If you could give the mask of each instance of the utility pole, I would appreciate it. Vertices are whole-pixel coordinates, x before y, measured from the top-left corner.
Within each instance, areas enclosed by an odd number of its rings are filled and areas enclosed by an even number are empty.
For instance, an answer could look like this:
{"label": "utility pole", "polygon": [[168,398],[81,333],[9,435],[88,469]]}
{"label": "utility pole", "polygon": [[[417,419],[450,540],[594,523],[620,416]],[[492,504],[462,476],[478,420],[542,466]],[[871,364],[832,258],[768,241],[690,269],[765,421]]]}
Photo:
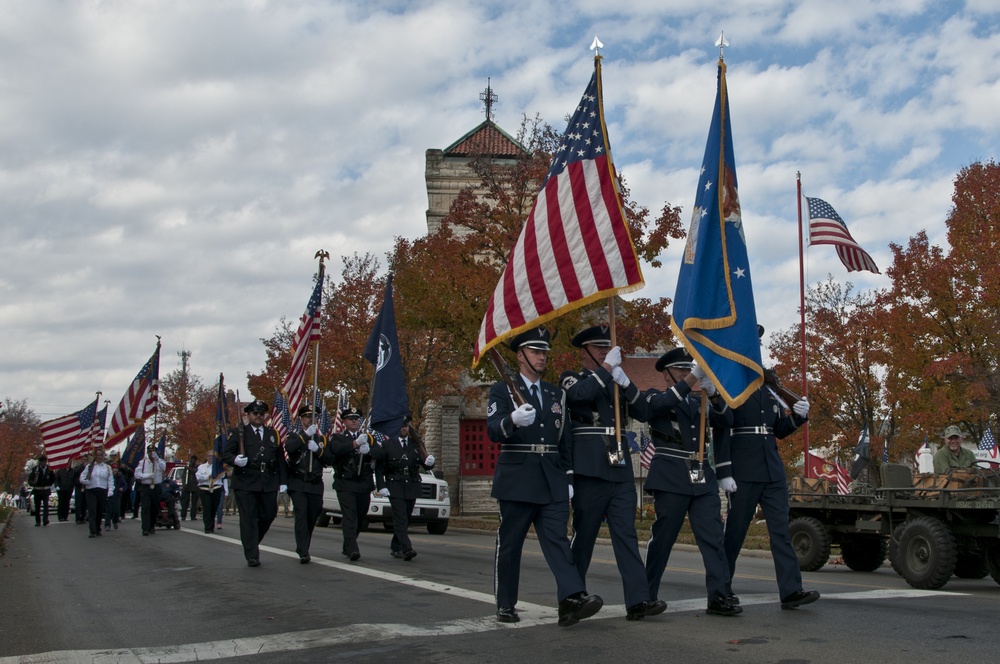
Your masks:
{"label": "utility pole", "polygon": [[183,349],[176,354],[181,358],[182,366],[182,395],[183,395],[181,407],[182,414],[188,413],[188,406],[191,398],[190,391],[190,384],[188,370],[188,361],[192,353]]}

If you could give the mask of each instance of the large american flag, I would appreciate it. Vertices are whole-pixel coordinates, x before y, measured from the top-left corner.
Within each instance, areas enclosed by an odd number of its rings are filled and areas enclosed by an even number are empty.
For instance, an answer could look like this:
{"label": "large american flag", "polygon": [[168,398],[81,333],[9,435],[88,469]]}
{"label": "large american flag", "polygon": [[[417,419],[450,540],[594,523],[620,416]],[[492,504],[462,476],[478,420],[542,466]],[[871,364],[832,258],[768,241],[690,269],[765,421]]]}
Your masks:
{"label": "large american flag", "polygon": [[68,466],[71,459],[89,447],[97,415],[97,398],[92,403],[83,409],[74,413],[42,423],[40,427],[44,446],[49,466],[56,470]]}
{"label": "large american flag", "polygon": [[831,205],[822,199],[806,197],[808,206],[810,245],[832,245],[836,247],[837,254],[849,272],[866,270],[878,274],[880,273],[871,256],[856,243],[847,228],[845,223]]}
{"label": "large american flag", "polygon": [[104,444],[106,450],[124,441],[148,418],[158,412],[158,383],[160,348],[159,340],[154,353],[143,366],[122,398],[115,411]]}
{"label": "large american flag", "polygon": [[321,335],[322,291],[324,280],[324,267],[321,261],[317,280],[305,311],[300,319],[300,324],[291,343],[292,357],[290,368],[281,390],[287,399],[287,407],[290,412],[297,412],[302,403],[305,378],[308,362],[310,344],[320,341]]}
{"label": "large american flag", "polygon": [[473,365],[477,364],[491,347],[525,330],[601,298],[638,289],[643,286],[643,278],[623,213],[603,115],[600,56],[595,59],[594,73],[577,109],[570,120],[530,214],[510,255],[507,264],[487,307],[475,347]]}

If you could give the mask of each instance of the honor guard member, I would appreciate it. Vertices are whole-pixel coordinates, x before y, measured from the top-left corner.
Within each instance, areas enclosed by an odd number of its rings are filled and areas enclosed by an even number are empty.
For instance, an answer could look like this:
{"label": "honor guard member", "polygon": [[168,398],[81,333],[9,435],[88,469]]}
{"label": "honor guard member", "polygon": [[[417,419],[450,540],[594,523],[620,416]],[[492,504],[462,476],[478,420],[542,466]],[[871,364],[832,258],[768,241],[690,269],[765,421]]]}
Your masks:
{"label": "honor guard member", "polygon": [[[725,534],[725,546],[731,577],[735,574],[736,562],[749,527],[759,505],[765,517],[782,609],[792,609],[816,601],[820,596],[818,591],[803,591],[800,570],[789,532],[789,504],[786,473],[775,441],[789,435],[808,420],[809,402],[805,399],[797,400],[790,415],[775,393],[767,385],[762,385],[733,411],[734,420],[731,435],[731,454],[733,478],[737,486],[731,494]],[[730,579],[729,600],[738,604],[738,598],[733,593]],[[758,325],[759,336],[763,336],[764,328]]]}
{"label": "honor guard member", "polygon": [[572,430],[572,479],[573,533],[571,544],[574,563],[585,581],[602,521],[606,518],[618,567],[623,583],[627,620],[637,620],[666,611],[666,602],[652,600],[635,528],[635,509],[638,502],[630,453],[627,446],[615,438],[614,390],[619,390],[619,434],[623,435],[629,415],[640,421],[647,421],[648,406],[621,367],[621,350],[611,347],[610,330],[607,325],[597,325],[579,332],[570,343],[579,350],[583,367],[580,372],[566,371],[559,379],[565,392]]}
{"label": "honor guard member", "polygon": [[215,462],[215,451],[209,449],[205,463],[199,465],[195,472],[195,476],[198,483],[204,528],[206,533],[215,533],[216,515],[225,492],[224,483],[224,472],[217,478],[213,477]]}
{"label": "honor guard member", "polygon": [[417,555],[408,536],[409,519],[421,490],[420,468],[431,470],[435,462],[433,455],[427,455],[422,442],[410,426],[410,416],[406,415],[397,437],[390,437],[371,451],[376,461],[375,477],[380,496],[388,497],[392,511],[393,537],[390,544],[390,552],[392,557],[410,561]]}
{"label": "honor guard member", "polygon": [[375,444],[371,434],[361,431],[362,412],[356,408],[350,407],[339,412],[345,427],[344,433],[331,435],[329,445],[334,458],[333,464],[334,474],[333,487],[336,491],[341,511],[341,525],[343,541],[342,553],[354,562],[361,558],[358,543],[358,534],[370,506],[371,492],[375,490],[371,451]]}
{"label": "honor guard member", "polygon": [[500,515],[496,544],[494,580],[498,622],[515,624],[519,619],[516,609],[522,549],[529,528],[533,525],[545,559],[556,580],[559,626],[568,626],[594,615],[604,605],[601,597],[587,594],[583,579],[574,563],[566,531],[569,514],[571,458],[569,429],[566,425],[565,393],[555,385],[540,380],[547,363],[550,335],[547,329],[538,327],[515,336],[508,345],[516,353],[519,375],[512,379],[524,403],[516,407],[506,381],[497,382],[490,390],[487,413],[487,429],[490,440],[500,446],[491,495],[498,500]]}
{"label": "honor guard member", "polygon": [[[287,467],[277,431],[264,425],[264,418],[268,410],[268,404],[261,400],[254,400],[243,407],[249,421],[229,433],[223,455],[224,462],[233,467],[232,488],[239,513],[240,536],[248,566],[253,567],[260,566],[259,546],[277,514],[277,492],[286,490]],[[239,452],[242,441],[243,453]]]}
{"label": "honor guard member", "polygon": [[48,465],[46,454],[41,454],[28,476],[28,483],[32,488],[32,498],[35,516],[35,526],[49,526],[49,500],[51,493],[51,488],[55,482],[55,474]]}
{"label": "honor guard member", "polygon": [[[650,425],[655,451],[644,485],[645,490],[653,495],[656,517],[647,546],[646,571],[651,596],[656,598],[673,545],[687,516],[704,562],[708,600],[707,614],[730,616],[740,613],[743,608],[728,601],[729,567],[723,544],[724,536],[719,486],[730,487],[732,482],[729,455],[729,428],[732,423],[732,413],[703,372],[695,369],[692,358],[682,346],[661,355],[655,366],[665,379],[667,391],[649,390],[644,394],[650,409]],[[711,396],[708,420],[713,432],[712,451],[715,468],[706,455],[705,464],[699,464],[701,409],[700,395],[690,392],[696,383]],[[703,433],[706,446],[708,430]]]}
{"label": "honor guard member", "polygon": [[325,437],[318,431],[312,406],[304,404],[298,412],[302,431],[289,434],[285,444],[288,471],[287,492],[293,507],[296,550],[302,564],[308,564],[311,559],[309,554],[312,534],[323,508],[323,467],[331,465],[334,459]]}
{"label": "honor guard member", "polygon": [[[140,512],[142,533],[144,535],[155,535],[155,527],[160,509],[161,495],[161,487],[166,467],[164,461],[158,457],[155,445],[151,444],[147,446],[146,454],[136,469],[135,475]],[[80,503],[76,502],[78,512]]]}

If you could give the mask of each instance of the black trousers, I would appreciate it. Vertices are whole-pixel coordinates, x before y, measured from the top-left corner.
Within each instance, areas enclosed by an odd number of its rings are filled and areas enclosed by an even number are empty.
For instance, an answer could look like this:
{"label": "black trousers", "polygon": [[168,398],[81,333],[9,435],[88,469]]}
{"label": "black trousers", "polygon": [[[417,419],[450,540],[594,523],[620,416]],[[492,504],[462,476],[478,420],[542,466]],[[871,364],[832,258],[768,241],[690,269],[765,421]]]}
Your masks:
{"label": "black trousers", "polygon": [[43,524],[48,525],[49,521],[49,505],[50,489],[32,489],[32,500],[34,501],[35,519],[36,524]]}
{"label": "black trousers", "polygon": [[86,490],[87,511],[90,534],[96,535],[100,534],[103,517],[107,499],[107,490],[103,488],[92,488]]}
{"label": "black trousers", "polygon": [[355,552],[360,553],[357,540],[362,520],[367,516],[372,494],[368,491],[345,491],[337,491],[338,500],[341,508],[342,520],[341,524],[343,540],[343,553],[348,556]]}
{"label": "black trousers", "polygon": [[82,523],[86,522],[87,512],[86,496],[85,489],[81,486],[76,486],[74,490],[75,504],[75,519],[76,523]]}
{"label": "black trousers", "polygon": [[393,535],[390,546],[391,551],[405,552],[412,549],[412,545],[407,533],[409,525],[409,519],[415,505],[416,499],[412,499],[394,498],[390,496],[389,501],[392,509]]}
{"label": "black trousers", "polygon": [[57,492],[58,499],[57,516],[59,521],[67,521],[70,507],[70,501],[73,490],[71,489],[58,489]]}
{"label": "black trousers", "polygon": [[196,520],[197,516],[199,501],[199,494],[202,491],[194,491],[183,489],[180,498],[181,513],[180,517],[182,521],[187,518],[188,510],[190,506],[191,520]]}
{"label": "black trousers", "polygon": [[159,511],[161,490],[158,484],[153,486],[146,484],[137,484],[138,489],[142,531],[152,533],[155,529]]}
{"label": "black trousers", "polygon": [[313,530],[322,511],[322,494],[310,493],[303,491],[289,490],[288,495],[292,503],[294,514],[294,532],[296,544],[296,553],[301,557],[307,556],[309,552]]}
{"label": "black trousers", "polygon": [[239,510],[240,536],[246,559],[260,559],[259,545],[269,529],[277,514],[277,491],[264,492],[260,491],[234,490],[235,500]]}
{"label": "black trousers", "polygon": [[200,490],[200,497],[205,532],[214,532],[215,526],[215,517],[224,493],[221,484],[212,491]]}

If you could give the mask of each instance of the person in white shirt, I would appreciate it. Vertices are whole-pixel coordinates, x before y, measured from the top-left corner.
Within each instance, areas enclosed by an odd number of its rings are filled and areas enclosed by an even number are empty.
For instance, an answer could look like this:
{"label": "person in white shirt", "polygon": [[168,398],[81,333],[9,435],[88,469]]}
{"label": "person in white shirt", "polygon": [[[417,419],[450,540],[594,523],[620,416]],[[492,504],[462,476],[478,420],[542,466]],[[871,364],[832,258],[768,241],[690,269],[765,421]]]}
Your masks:
{"label": "person in white shirt", "polygon": [[206,462],[198,466],[195,475],[198,485],[200,496],[205,533],[213,533],[215,529],[215,519],[225,490],[224,485],[224,470],[218,478],[213,478],[213,472],[215,453],[210,450],[207,456]]}
{"label": "person in white shirt", "polygon": [[81,475],[81,482],[85,488],[89,526],[89,537],[94,538],[102,535],[101,526],[107,499],[113,494],[114,488],[113,474],[110,467],[105,461],[105,453],[103,448],[95,448],[93,459],[84,469]]}
{"label": "person in white shirt", "polygon": [[148,445],[146,454],[140,462],[135,472],[136,485],[139,496],[142,531],[143,536],[155,534],[155,527],[160,506],[161,486],[166,467],[165,462],[156,455],[155,445]]}

